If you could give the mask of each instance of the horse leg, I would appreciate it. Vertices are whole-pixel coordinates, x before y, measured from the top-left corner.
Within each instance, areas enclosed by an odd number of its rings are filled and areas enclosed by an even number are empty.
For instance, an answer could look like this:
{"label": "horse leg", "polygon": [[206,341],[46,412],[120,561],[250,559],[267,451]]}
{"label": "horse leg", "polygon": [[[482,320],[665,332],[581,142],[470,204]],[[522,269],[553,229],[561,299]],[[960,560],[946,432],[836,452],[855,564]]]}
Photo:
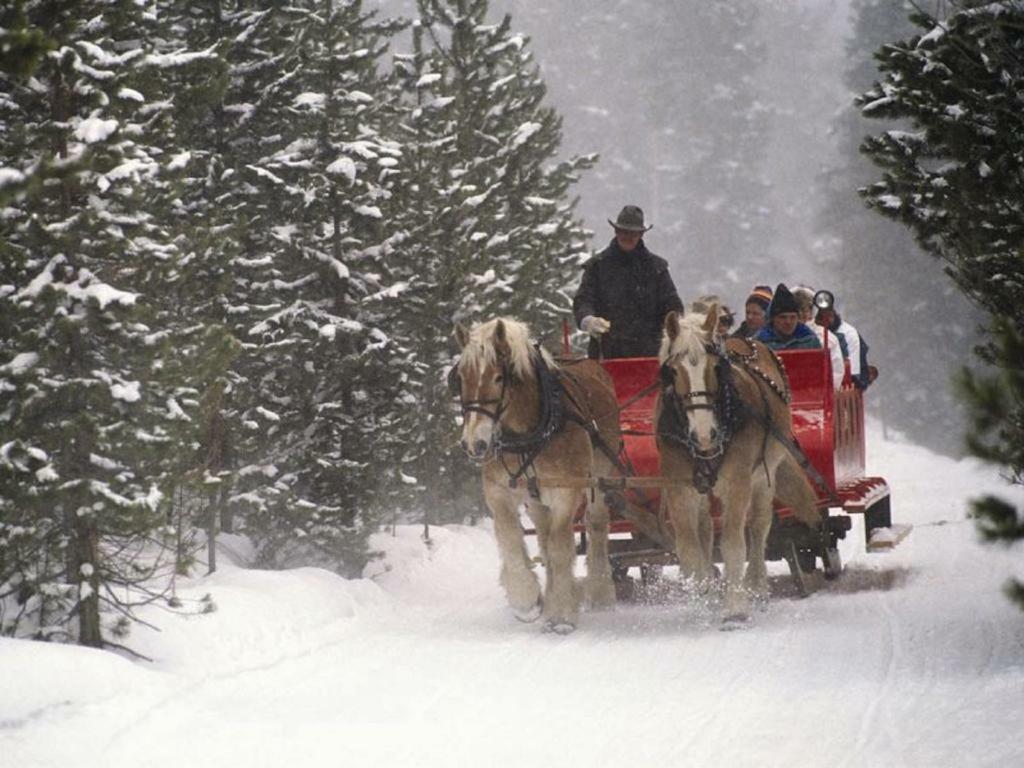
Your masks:
{"label": "horse leg", "polygon": [[538,501],[532,499],[527,502],[527,513],[534,525],[536,531],[540,562],[546,569],[548,560],[548,543],[550,531],[550,514],[547,508]]}
{"label": "horse leg", "polygon": [[765,558],[765,546],[772,522],[772,492],[764,479],[754,482],[748,515],[749,539],[750,544],[747,568],[743,583],[756,599],[766,599],[768,595],[768,585]]}
{"label": "horse leg", "polygon": [[713,550],[714,546],[714,523],[711,514],[711,502],[709,497],[703,495],[698,498],[701,508],[699,513],[698,526],[700,542],[704,555],[710,577],[715,578],[716,574],[714,568]]}
{"label": "horse leg", "polygon": [[[668,494],[668,508],[675,534],[676,552],[682,578],[694,582],[696,586],[701,587],[715,576],[711,561],[712,532],[707,499],[690,487],[670,487],[664,492]],[[708,517],[707,521],[702,519]]]}
{"label": "horse leg", "polygon": [[545,497],[551,518],[547,550],[548,554],[543,609],[545,628],[563,635],[575,630],[579,601],[573,572],[576,555],[575,541],[572,526],[574,514],[579,500],[579,491],[572,489],[560,489],[547,492]]}
{"label": "horse leg", "polygon": [[518,513],[518,502],[506,492],[490,493],[485,493],[486,501],[494,516],[496,536],[501,564],[500,582],[504,589],[509,603],[518,619],[525,621],[535,621],[540,615],[541,597],[538,579],[530,565]]}
{"label": "horse leg", "polygon": [[725,595],[723,621],[746,620],[749,612],[749,597],[742,584],[747,554],[746,536],[745,532],[747,513],[751,500],[751,480],[749,476],[743,477],[737,472],[731,477],[720,477],[715,491],[722,503],[723,521],[721,545],[724,567]]}
{"label": "horse leg", "polygon": [[591,491],[587,494],[588,502],[586,517],[587,544],[586,557],[587,574],[584,584],[584,594],[587,607],[596,609],[613,607],[616,601],[616,595],[611,573],[608,544],[611,514],[603,493],[599,491]]}

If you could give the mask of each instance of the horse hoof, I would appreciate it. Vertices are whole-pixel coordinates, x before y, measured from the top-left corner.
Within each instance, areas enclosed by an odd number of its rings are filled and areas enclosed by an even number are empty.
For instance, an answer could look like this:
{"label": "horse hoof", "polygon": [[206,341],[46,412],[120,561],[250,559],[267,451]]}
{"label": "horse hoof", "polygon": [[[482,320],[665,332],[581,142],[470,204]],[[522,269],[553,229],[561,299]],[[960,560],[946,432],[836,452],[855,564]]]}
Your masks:
{"label": "horse hoof", "polygon": [[571,633],[575,630],[575,624],[567,620],[562,619],[560,620],[550,619],[544,623],[544,631],[560,635],[567,635]]}
{"label": "horse hoof", "polygon": [[526,610],[522,610],[514,609],[514,615],[517,620],[524,623],[533,623],[541,616],[543,608],[542,600],[538,598],[537,602],[530,608]]}

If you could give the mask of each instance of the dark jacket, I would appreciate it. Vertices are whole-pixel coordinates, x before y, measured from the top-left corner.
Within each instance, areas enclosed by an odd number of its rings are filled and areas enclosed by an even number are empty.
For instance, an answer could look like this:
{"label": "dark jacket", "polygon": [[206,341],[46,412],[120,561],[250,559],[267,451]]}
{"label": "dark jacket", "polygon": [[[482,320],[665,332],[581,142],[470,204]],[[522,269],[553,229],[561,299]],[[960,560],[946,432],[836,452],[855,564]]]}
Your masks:
{"label": "dark jacket", "polygon": [[770,348],[776,350],[821,349],[821,343],[816,333],[803,323],[797,323],[793,335],[788,338],[784,338],[776,334],[773,328],[770,324],[761,329],[754,338],[764,343]]}
{"label": "dark jacket", "polygon": [[658,354],[664,319],[669,311],[685,312],[670,275],[666,260],[648,251],[642,240],[631,253],[622,253],[614,239],[609,246],[586,263],[581,283],[573,302],[573,308],[577,327],[588,314],[604,318],[611,322],[611,330],[600,339],[592,338],[588,350],[588,357],[595,358],[601,353],[609,358],[653,356]]}

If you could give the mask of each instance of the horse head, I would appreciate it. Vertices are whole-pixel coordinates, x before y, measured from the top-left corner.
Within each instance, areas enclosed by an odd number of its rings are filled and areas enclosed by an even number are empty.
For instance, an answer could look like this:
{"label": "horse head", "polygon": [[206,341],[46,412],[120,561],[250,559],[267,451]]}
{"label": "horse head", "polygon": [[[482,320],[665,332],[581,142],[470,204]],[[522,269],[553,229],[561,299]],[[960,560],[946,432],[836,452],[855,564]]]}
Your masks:
{"label": "horse head", "polygon": [[513,405],[514,389],[518,383],[530,380],[533,369],[528,329],[524,324],[509,318],[498,318],[478,325],[469,330],[460,325],[455,326],[455,337],[462,351],[453,381],[460,397],[463,419],[461,446],[471,459],[482,461],[489,455],[500,433],[501,425]]}
{"label": "horse head", "polygon": [[680,412],[686,433],[683,437],[694,453],[705,455],[720,451],[722,428],[718,423],[716,404],[719,393],[715,332],[718,322],[719,308],[717,303],[712,303],[705,315],[694,314],[682,318],[675,312],[669,312],[664,322],[662,343],[659,356],[664,394]]}

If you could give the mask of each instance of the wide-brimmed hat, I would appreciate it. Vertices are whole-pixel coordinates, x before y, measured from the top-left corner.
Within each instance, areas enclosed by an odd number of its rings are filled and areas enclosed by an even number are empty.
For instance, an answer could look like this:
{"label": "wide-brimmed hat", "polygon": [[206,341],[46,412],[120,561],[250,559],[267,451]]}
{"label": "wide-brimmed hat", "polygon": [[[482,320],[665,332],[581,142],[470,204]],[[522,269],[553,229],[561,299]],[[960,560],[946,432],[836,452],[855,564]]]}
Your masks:
{"label": "wide-brimmed hat", "polygon": [[607,221],[616,229],[637,232],[645,232],[652,227],[644,225],[644,214],[641,208],[634,205],[625,205],[618,215],[618,217],[614,222],[610,219]]}

